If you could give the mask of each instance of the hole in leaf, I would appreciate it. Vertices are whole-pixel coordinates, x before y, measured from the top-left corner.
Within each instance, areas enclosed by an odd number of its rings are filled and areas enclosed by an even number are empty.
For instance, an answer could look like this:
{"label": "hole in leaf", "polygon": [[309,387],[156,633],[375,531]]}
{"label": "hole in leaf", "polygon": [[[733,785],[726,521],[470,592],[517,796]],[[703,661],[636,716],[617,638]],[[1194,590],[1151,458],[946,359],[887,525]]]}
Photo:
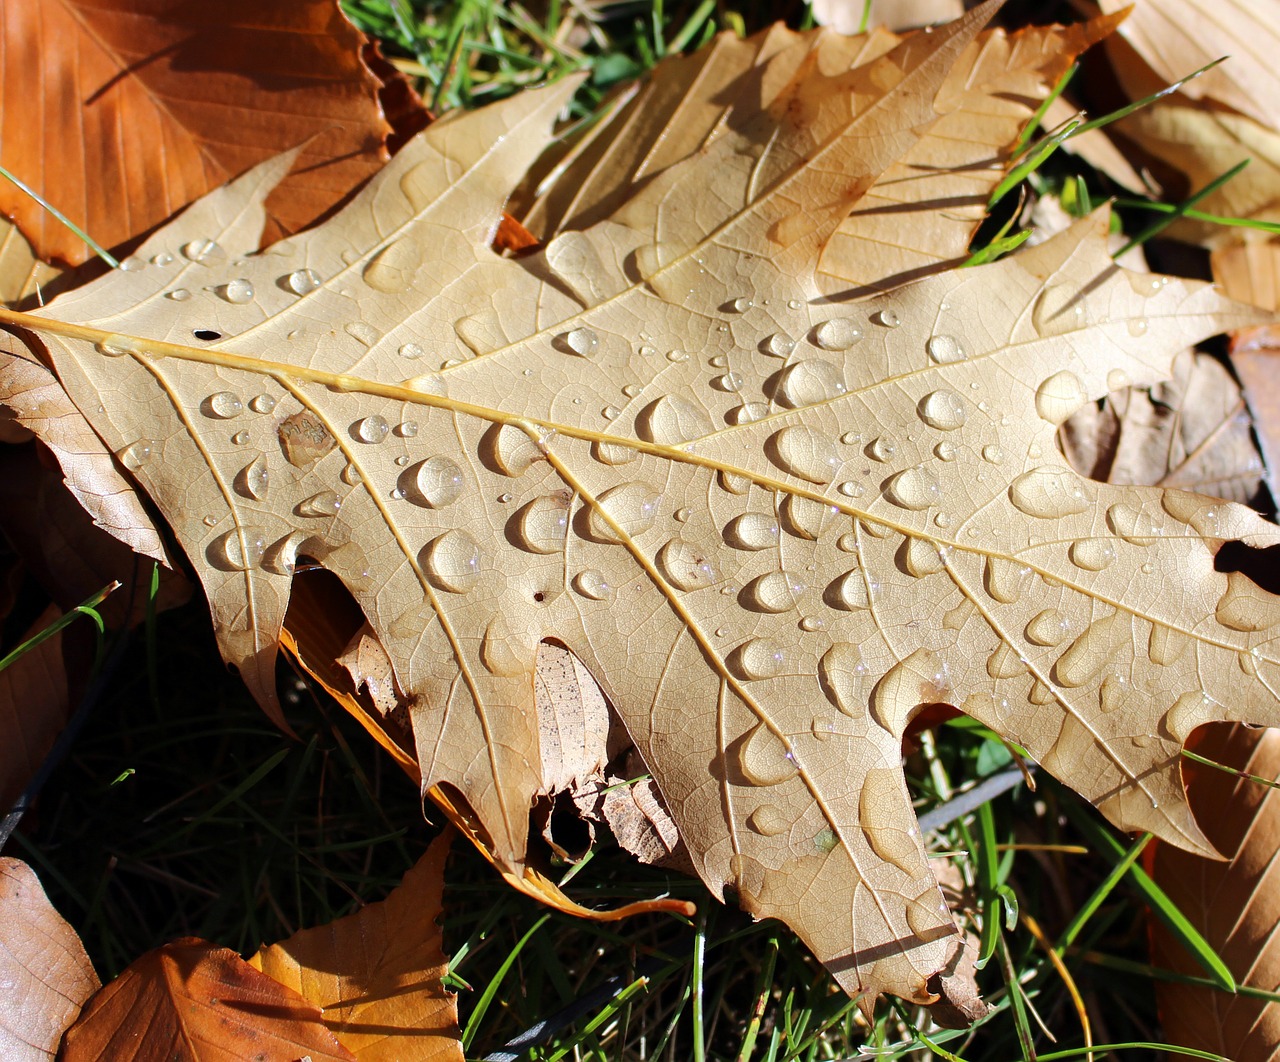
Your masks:
{"label": "hole in leaf", "polygon": [[1258,548],[1249,546],[1240,540],[1233,540],[1225,543],[1216,554],[1214,564],[1215,571],[1222,573],[1241,572],[1262,590],[1272,594],[1280,595],[1280,545]]}
{"label": "hole in leaf", "polygon": [[200,340],[210,342],[218,340],[222,338],[222,334],[216,330],[205,328],[193,329],[193,336]]}

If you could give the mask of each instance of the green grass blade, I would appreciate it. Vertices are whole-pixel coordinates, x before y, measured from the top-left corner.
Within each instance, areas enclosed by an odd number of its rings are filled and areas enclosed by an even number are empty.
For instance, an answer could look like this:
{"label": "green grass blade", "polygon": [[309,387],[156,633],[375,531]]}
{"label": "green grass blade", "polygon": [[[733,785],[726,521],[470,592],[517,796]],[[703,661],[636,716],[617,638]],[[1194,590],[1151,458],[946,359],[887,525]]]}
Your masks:
{"label": "green grass blade", "polygon": [[114,269],[119,267],[119,261],[104,249],[77,225],[38,193],[4,167],[0,165],[0,175],[6,178],[51,214],[62,224],[90,247],[96,255]]}
{"label": "green grass blade", "polygon": [[[1186,974],[1094,951],[1078,951],[1070,950],[1081,959],[1091,964],[1125,973],[1152,979],[1213,989],[1217,991],[1225,991],[1220,983],[1210,978]],[[1280,990],[1274,991],[1248,985],[1237,985],[1234,994],[1273,1003],[1280,1003]]]}
{"label": "green grass blade", "polygon": [[461,1038],[462,1045],[464,1052],[469,1049],[483,1019],[499,988],[517,959],[530,939],[550,918],[550,914],[543,914],[523,935],[505,958],[499,968],[486,986],[469,1017]]}
{"label": "green grass blade", "polygon": [[1171,211],[1155,220],[1113,254],[1112,258],[1117,259],[1133,248],[1139,246],[1159,233],[1185,214],[1186,209],[1205,198],[1224,185],[1245,169],[1251,160],[1246,158],[1178,205]]}
{"label": "green grass blade", "polygon": [[1098,118],[1087,121],[1075,128],[1070,135],[1074,138],[1117,121],[1174,93],[1189,82],[1213,69],[1229,57],[1224,56],[1211,62],[1198,70],[1159,91]]}
{"label": "green grass blade", "polygon": [[1022,1055],[1023,1062],[1039,1062],[1035,1049],[1032,1032],[1021,985],[1004,937],[997,924],[997,952],[1012,1008],[1014,1023]]}
{"label": "green grass blade", "polygon": [[1074,120],[1058,132],[1044,139],[1028,158],[1014,166],[999,183],[993,191],[987,205],[988,213],[1013,189],[1039,168],[1080,125],[1079,120]]}
{"label": "green grass blade", "polygon": [[1220,215],[1188,208],[1184,205],[1153,202],[1128,198],[1122,198],[1115,201],[1116,206],[1128,209],[1135,209],[1167,214],[1173,214],[1190,219],[1223,226],[1251,229],[1272,234],[1280,234],[1280,223],[1248,218],[1242,218]]}
{"label": "green grass blade", "polygon": [[1060,957],[1071,943],[1072,944],[1089,920],[1098,910],[1133,866],[1147,845],[1152,840],[1153,834],[1145,833],[1115,865],[1112,870],[1090,897],[1077,911],[1061,934],[1055,946],[1055,950]]}
{"label": "green grass blade", "polygon": [[1273,780],[1249,773],[1239,769],[1199,755],[1184,748],[1181,752],[1182,756],[1193,761],[1216,769],[1220,771],[1269,788],[1280,789],[1280,781]]}
{"label": "green grass blade", "polygon": [[693,1051],[694,1062],[705,1062],[706,1054],[706,1038],[703,1009],[703,974],[705,965],[706,943],[707,906],[702,904],[699,909],[693,940],[691,992],[692,996]]}
{"label": "green grass blade", "polygon": [[610,1020],[617,1011],[630,1002],[633,997],[647,989],[649,978],[642,976],[633,981],[614,996],[583,1028],[579,1034],[564,1044],[547,1058],[547,1062],[558,1062],[577,1047],[605,1023]]}
{"label": "green grass blade", "polygon": [[1040,1055],[1039,1062],[1056,1062],[1056,1060],[1083,1057],[1093,1054],[1131,1050],[1157,1051],[1183,1055],[1212,1062],[1234,1062],[1236,1061],[1211,1052],[1192,1048],[1153,1042],[1135,1041],[1131,1042],[1095,1045],[1091,1047],[1081,1047]]}
{"label": "green grass blade", "polygon": [[1026,150],[1035,132],[1039,127],[1045,115],[1054,102],[1060,97],[1078,71],[1079,65],[1077,61],[1067,69],[1020,133],[1011,150],[1011,157],[1017,158]]}
{"label": "green grass blade", "polygon": [[53,622],[47,627],[18,646],[0,660],[0,672],[17,660],[71,624],[80,615],[88,616],[97,625],[100,636],[105,630],[105,626],[96,608],[110,594],[120,587],[120,582],[114,581],[97,592]]}

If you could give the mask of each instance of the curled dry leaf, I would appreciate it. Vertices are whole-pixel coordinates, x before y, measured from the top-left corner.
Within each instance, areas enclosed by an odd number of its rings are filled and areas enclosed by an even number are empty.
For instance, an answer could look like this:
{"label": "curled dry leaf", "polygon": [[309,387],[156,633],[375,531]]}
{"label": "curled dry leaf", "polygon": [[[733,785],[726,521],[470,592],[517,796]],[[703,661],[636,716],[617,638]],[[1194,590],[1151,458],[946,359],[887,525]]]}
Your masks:
{"label": "curled dry leaf", "polygon": [[266,704],[274,699],[272,667],[297,557],[314,558],[343,580],[389,654],[411,710],[422,781],[513,880],[524,879],[529,801],[541,784],[532,677],[541,640],[562,642],[599,682],[650,768],[704,882],[757,915],[784,918],[852,993],[930,999],[926,984],[955,948],[957,932],[930,871],[901,770],[901,738],[921,706],[949,702],[1022,746],[1125,829],[1148,829],[1198,852],[1210,850],[1185,807],[1177,752],[1189,731],[1210,718],[1277,721],[1279,600],[1242,573],[1214,570],[1224,542],[1244,554],[1280,541],[1276,529],[1242,507],[1179,491],[1102,485],[1074,474],[1053,444],[1062,420],[1123,382],[1154,384],[1188,342],[1257,318],[1201,283],[1130,274],[1109,261],[1102,213],[1040,246],[985,267],[946,272],[865,300],[826,300],[817,275],[821,252],[868,187],[911,150],[937,117],[932,101],[993,7],[985,4],[950,26],[834,76],[803,63],[769,109],[736,111],[710,146],[648,180],[605,218],[516,260],[496,257],[487,245],[506,195],[537,155],[571,86],[556,87],[439,124],[414,141],[334,220],[269,252],[229,264],[256,241],[270,166],[205,199],[144,245],[150,255],[201,236],[226,246],[228,262],[118,273],[62,297],[40,316],[5,315],[41,333],[66,389],[114,451],[145,441],[152,456],[135,471],[202,575],[222,650]]}
{"label": "curled dry leaf", "polygon": [[456,996],[442,987],[447,967],[437,920],[441,915],[444,866],[453,834],[450,829],[435,840],[426,853],[386,899],[327,925],[302,931],[284,941],[261,949],[249,963],[320,1008],[326,1025],[359,1062],[462,1062]]}
{"label": "curled dry leaf", "polygon": [[74,1021],[85,1001],[99,988],[99,980],[76,933],[49,902],[34,872],[22,861],[4,856],[0,861],[0,980],[7,986],[0,994],[0,1053],[7,1062],[51,1062],[57,1054],[64,1030]]}

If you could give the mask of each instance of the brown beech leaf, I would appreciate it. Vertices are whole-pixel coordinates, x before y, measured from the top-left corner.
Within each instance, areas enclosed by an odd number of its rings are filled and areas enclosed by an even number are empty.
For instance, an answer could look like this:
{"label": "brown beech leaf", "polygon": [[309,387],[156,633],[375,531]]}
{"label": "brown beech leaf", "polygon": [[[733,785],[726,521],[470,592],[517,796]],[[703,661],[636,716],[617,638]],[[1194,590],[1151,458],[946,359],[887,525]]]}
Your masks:
{"label": "brown beech leaf", "polygon": [[456,997],[441,985],[448,968],[437,921],[442,911],[443,870],[453,831],[440,835],[387,899],[328,925],[302,931],[287,940],[261,949],[249,963],[322,1009],[324,1023],[359,1062],[461,1062],[463,1056],[459,1036]]}
{"label": "brown beech leaf", "polygon": [[[1280,859],[1280,791],[1200,764],[1189,764],[1189,797],[1196,816],[1227,861],[1207,860],[1162,844],[1157,847],[1152,874],[1170,898],[1216,950],[1241,985],[1275,991],[1280,981]],[[1194,985],[1157,981],[1156,988],[1166,1042],[1218,1053],[1239,1062],[1271,1062],[1280,1046],[1280,1003]],[[1280,730],[1214,726],[1197,735],[1193,747],[1199,755],[1271,781],[1280,782]],[[1152,922],[1153,959],[1160,966],[1193,976],[1202,971],[1160,922]]]}
{"label": "brown beech leaf", "polygon": [[758,916],[782,917],[865,1005],[883,990],[922,1000],[959,940],[927,862],[901,769],[901,738],[922,706],[950,703],[1016,742],[1120,825],[1210,851],[1187,809],[1178,770],[1181,741],[1207,719],[1278,722],[1280,600],[1241,572],[1214,569],[1225,542],[1246,561],[1280,534],[1246,508],[1180,491],[1098,484],[1073,473],[1053,442],[1057,426],[1078,408],[1127,383],[1145,387],[1169,375],[1172,355],[1203,336],[1259,320],[1203,283],[1126,272],[1107,255],[1105,212],[994,265],[943,272],[869,298],[827,299],[817,276],[821,253],[868,187],[912,150],[936,119],[935,97],[992,9],[990,4],[848,72],[799,64],[770,107],[735,111],[710,145],[647,180],[604,218],[516,259],[495,256],[488,243],[506,197],[537,155],[571,86],[557,86],[437,124],[413,141],[335,219],[255,256],[264,193],[288,161],[260,168],[202,201],[143,245],[145,260],[199,237],[220,243],[227,259],[114,272],[31,315],[0,315],[39,334],[68,393],[114,452],[147,453],[133,471],[202,576],[221,649],[264,703],[274,703],[274,660],[298,558],[320,563],[343,581],[389,656],[410,710],[422,782],[512,880],[525,880],[530,801],[542,782],[533,682],[539,643],[550,638],[574,653],[613,705],[652,774],[702,880]]}
{"label": "brown beech leaf", "polygon": [[[104,246],[111,247],[150,228],[227,179],[277,153],[304,144],[298,169],[273,195],[267,207],[274,231],[293,231],[316,219],[381,167],[387,156],[384,142],[390,130],[377,101],[379,83],[359,57],[364,38],[343,16],[336,0],[298,0],[280,5],[234,0],[212,4],[192,0],[53,0],[47,3],[4,4],[0,29],[5,43],[0,98],[7,120],[0,143],[0,161]],[[84,242],[8,181],[0,182],[0,208],[16,221],[41,258],[77,265],[92,255]]]}
{"label": "brown beech leaf", "polygon": [[63,1062],[128,1062],[160,1058],[176,1062],[236,1062],[249,1058],[266,1062],[294,1062],[307,1055],[314,1062],[354,1062],[355,1056],[340,1044],[323,1023],[320,1008],[248,964],[229,949],[188,937],[145,953],[87,1002],[77,1021],[66,1031],[59,1059]]}
{"label": "brown beech leaf", "polygon": [[[21,794],[53,745],[69,714],[69,697],[67,675],[63,659],[63,640],[60,632],[32,648],[0,672],[0,728],[7,737],[0,747],[0,807],[8,809]],[[24,635],[24,639],[33,637],[58,619],[61,611],[51,605]]]}
{"label": "brown beech leaf", "polygon": [[77,934],[50,904],[34,872],[20,860],[0,856],[0,980],[7,986],[0,994],[0,1054],[8,1062],[53,1062],[65,1029],[75,1020],[86,1000],[98,989],[100,983]]}

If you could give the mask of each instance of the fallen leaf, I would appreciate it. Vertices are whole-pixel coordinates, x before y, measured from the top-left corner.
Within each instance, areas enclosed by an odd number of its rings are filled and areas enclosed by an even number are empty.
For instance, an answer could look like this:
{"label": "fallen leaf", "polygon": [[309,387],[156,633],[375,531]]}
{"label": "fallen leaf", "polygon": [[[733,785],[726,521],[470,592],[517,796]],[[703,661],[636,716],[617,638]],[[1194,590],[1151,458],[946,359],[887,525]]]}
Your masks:
{"label": "fallen leaf", "polygon": [[306,1055],[314,1062],[354,1062],[355,1056],[341,1045],[323,1024],[320,1008],[252,967],[229,949],[189,937],[147,952],[91,998],[64,1037],[60,1062],[100,1062],[103,1058],[128,1062],[162,1058],[172,1062],[208,1062],[250,1058],[264,1062],[295,1062]]}
{"label": "fallen leaf", "polygon": [[[0,746],[0,808],[8,810],[22,793],[52,747],[69,714],[69,697],[62,648],[62,635],[58,633],[29,650],[0,672],[0,728],[7,738]],[[39,633],[58,619],[61,611],[51,605],[22,637],[24,641]]]}
{"label": "fallen leaf", "polygon": [[1252,413],[1266,472],[1266,481],[1273,500],[1280,503],[1280,337],[1274,326],[1262,326],[1237,332],[1232,339],[1230,354],[1232,364],[1240,380]]}
{"label": "fallen leaf", "polygon": [[[1188,794],[1197,818],[1227,861],[1207,860],[1162,844],[1157,846],[1152,874],[1172,901],[1224,961],[1239,984],[1274,992],[1280,982],[1280,868],[1280,792],[1201,764],[1188,764]],[[1280,1044],[1280,1004],[1244,995],[1230,995],[1218,989],[1160,980],[1155,985],[1166,1042],[1219,1054],[1239,1062],[1269,1062]],[[1280,730],[1214,726],[1198,735],[1192,746],[1199,755],[1272,781],[1280,781]],[[1195,977],[1203,971],[1159,921],[1152,921],[1153,961],[1159,966]],[[1190,1057],[1172,1051],[1171,1058]]]}
{"label": "fallen leaf", "polygon": [[[212,6],[193,0],[55,0],[49,3],[6,5],[1,26],[6,43],[0,104],[11,118],[1,139],[0,161],[106,248],[147,230],[229,178],[279,152],[303,144],[301,165],[270,200],[269,212],[275,231],[295,231],[322,215],[381,167],[387,156],[384,142],[390,130],[377,101],[379,84],[359,58],[364,37],[346,20],[335,0],[308,0],[279,5],[232,0]],[[77,265],[92,255],[90,249],[39,204],[6,181],[0,183],[0,208],[17,223],[42,258]]]}
{"label": "fallen leaf", "polygon": [[24,862],[8,857],[0,857],[0,980],[7,986],[0,994],[0,1052],[7,1062],[53,1062],[65,1029],[75,1020],[85,1002],[101,984],[76,933],[50,904],[34,872]]}
{"label": "fallen leaf", "polygon": [[356,913],[324,926],[300,931],[287,940],[261,949],[249,963],[321,1009],[325,1024],[359,1062],[443,1062],[463,1059],[455,995],[442,987],[447,968],[438,920],[441,914],[444,866],[453,834],[450,830],[440,836],[385,901],[369,904]]}
{"label": "fallen leaf", "polygon": [[14,223],[4,218],[0,218],[0,302],[13,306],[24,303],[28,298],[37,294],[43,286],[58,276],[59,271],[36,257],[30,245]]}
{"label": "fallen leaf", "polygon": [[507,194],[537,155],[572,84],[438,123],[403,149],[338,218],[254,257],[265,190],[288,162],[262,167],[201,202],[142,246],[146,257],[199,236],[224,246],[227,264],[199,269],[204,292],[186,301],[164,298],[197,267],[119,272],[62,297],[41,315],[1,315],[42,335],[66,389],[114,451],[145,439],[152,455],[135,472],[205,581],[220,646],[264,704],[274,703],[274,657],[297,558],[314,559],[341,578],[390,656],[411,710],[422,783],[513,881],[524,881],[530,800],[541,784],[532,677],[541,640],[563,643],[598,681],[650,768],[702,880],[758,916],[782,917],[865,1005],[883,990],[923,1001],[958,934],[929,869],[901,769],[901,739],[920,706],[948,702],[1016,742],[1120,825],[1210,851],[1185,806],[1177,754],[1188,732],[1207,719],[1276,720],[1278,600],[1240,571],[1214,570],[1224,542],[1246,555],[1280,540],[1276,529],[1242,507],[1178,491],[1096,484],[1073,473],[1053,443],[1059,423],[1124,380],[1146,387],[1169,375],[1172,354],[1202,337],[1258,318],[1200,283],[1130,274],[1109,260],[1104,211],[1044,244],[985,267],[945,272],[867,299],[824,299],[816,271],[824,246],[875,180],[910,151],[937,116],[931,101],[992,6],[852,70],[828,76],[806,64],[769,110],[737,117],[707,148],[653,176],[607,218],[519,258],[498,258],[487,246]]}
{"label": "fallen leaf", "polygon": [[864,0],[813,0],[811,8],[815,22],[844,35],[857,34],[863,26],[874,27],[883,26],[891,30],[903,29],[951,21],[963,14],[963,0],[874,0],[869,4]]}

